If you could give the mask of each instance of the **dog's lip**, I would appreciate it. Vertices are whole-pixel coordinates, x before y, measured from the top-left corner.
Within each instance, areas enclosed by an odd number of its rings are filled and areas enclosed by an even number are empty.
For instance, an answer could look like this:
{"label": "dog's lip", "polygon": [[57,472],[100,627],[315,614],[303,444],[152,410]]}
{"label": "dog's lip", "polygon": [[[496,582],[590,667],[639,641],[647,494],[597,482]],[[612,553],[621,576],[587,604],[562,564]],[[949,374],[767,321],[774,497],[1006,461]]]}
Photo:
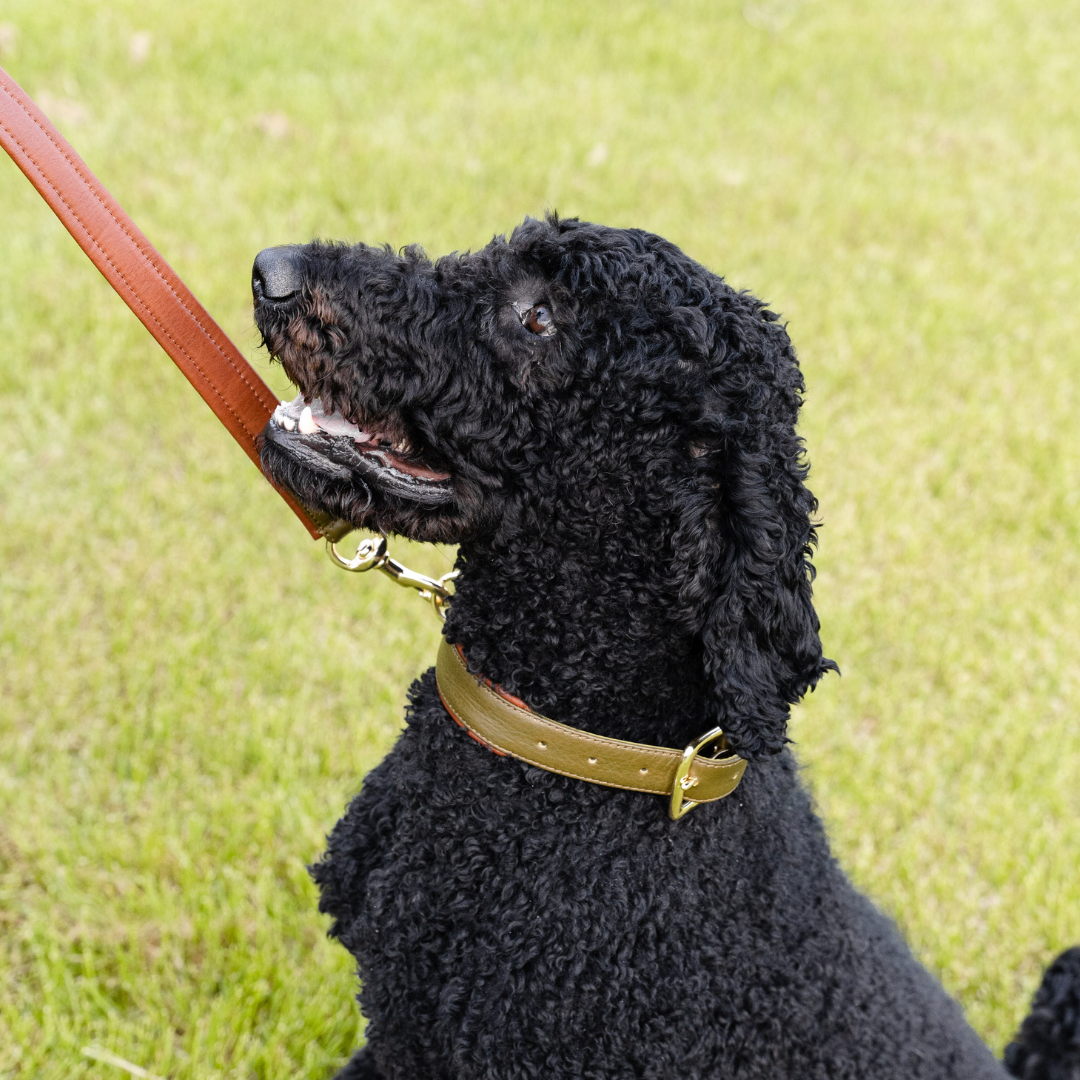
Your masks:
{"label": "dog's lip", "polygon": [[325,413],[320,397],[307,401],[302,392],[291,401],[281,401],[271,418],[272,423],[288,432],[297,431],[305,435],[321,434],[333,438],[351,440],[361,452],[375,454],[392,467],[417,479],[440,482],[450,479],[450,474],[429,468],[416,460],[410,460],[412,448],[405,442],[392,443],[376,429],[366,430],[348,420],[339,412]]}

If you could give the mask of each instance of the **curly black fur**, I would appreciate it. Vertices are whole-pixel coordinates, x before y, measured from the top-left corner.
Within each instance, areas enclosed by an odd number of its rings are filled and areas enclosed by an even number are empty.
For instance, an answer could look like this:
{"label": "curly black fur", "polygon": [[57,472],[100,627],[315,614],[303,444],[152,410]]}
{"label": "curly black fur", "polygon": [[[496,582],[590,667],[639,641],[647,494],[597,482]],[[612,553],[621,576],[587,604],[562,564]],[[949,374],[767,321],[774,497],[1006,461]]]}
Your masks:
{"label": "curly black fur", "polygon": [[[659,799],[564,778],[485,751],[448,720],[430,671],[412,687],[407,729],[384,762],[369,774],[313,871],[335,934],[359,961],[368,1044],[342,1077],[435,1078],[1001,1077],[1005,1074],[889,924],[838,870],[785,743],[789,708],[834,664],[823,658],[811,596],[814,503],[796,424],[804,384],[787,334],[775,315],[654,235],[552,218],[525,224],[477,253],[430,261],[420,252],[315,243],[286,253],[303,287],[279,302],[256,293],[259,330],[306,397],[409,449],[397,460],[448,474],[453,499],[434,507],[409,498],[408,484],[342,476],[331,436],[310,435],[304,448],[276,429],[263,445],[264,467],[308,504],[367,527],[460,544],[460,577],[446,629],[474,667],[555,719],[602,734],[677,747],[718,724],[751,765],[735,795],[670,822]],[[326,468],[308,451],[325,445]]]}
{"label": "curly black fur", "polygon": [[1074,947],[1061,955],[1047,971],[1033,1001],[1032,1011],[1023,1023],[1015,1041],[1005,1049],[1005,1064],[1010,1073],[1021,1080],[1080,1080],[1080,947]]}

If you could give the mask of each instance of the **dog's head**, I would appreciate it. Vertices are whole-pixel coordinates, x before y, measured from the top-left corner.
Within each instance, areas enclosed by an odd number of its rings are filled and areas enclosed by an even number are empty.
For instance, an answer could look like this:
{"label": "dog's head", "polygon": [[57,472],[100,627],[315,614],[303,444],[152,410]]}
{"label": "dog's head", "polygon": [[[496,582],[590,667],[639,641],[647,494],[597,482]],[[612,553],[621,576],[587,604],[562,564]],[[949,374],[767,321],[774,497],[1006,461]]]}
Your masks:
{"label": "dog's head", "polygon": [[790,706],[833,664],[822,657],[811,593],[814,500],[804,483],[807,471],[795,425],[804,385],[787,334],[774,315],[655,235],[553,218],[530,221],[478,252],[430,261],[420,252],[318,243],[260,252],[253,273],[256,321],[266,344],[301,391],[295,401],[280,408],[264,433],[262,457],[265,471],[309,506],[360,526],[430,541],[510,545],[547,538],[565,554],[611,551],[613,561],[627,552],[619,537],[645,537],[668,585],[663,632],[679,633],[702,647],[717,722],[745,757],[781,748]]}

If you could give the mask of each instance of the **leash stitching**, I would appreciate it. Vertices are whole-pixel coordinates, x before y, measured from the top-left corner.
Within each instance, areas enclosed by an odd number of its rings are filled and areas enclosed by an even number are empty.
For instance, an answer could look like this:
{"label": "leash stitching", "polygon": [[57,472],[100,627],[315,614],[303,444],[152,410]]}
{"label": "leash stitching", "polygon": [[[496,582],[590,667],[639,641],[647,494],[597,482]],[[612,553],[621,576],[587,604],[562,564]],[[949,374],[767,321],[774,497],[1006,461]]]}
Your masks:
{"label": "leash stitching", "polygon": [[[165,327],[105,251],[75,210],[43,171],[39,164],[13,131],[0,121],[0,127],[11,139],[79,225],[87,238],[117,275],[142,309],[160,329],[163,334],[186,358],[207,383],[253,441],[258,435],[258,431],[252,431],[190,353]],[[73,169],[80,180],[127,238],[203,334],[261,403],[261,397],[256,389],[185,302],[137,240],[119,220],[91,183],[52,137],[4,86],[4,93],[42,133]]]}

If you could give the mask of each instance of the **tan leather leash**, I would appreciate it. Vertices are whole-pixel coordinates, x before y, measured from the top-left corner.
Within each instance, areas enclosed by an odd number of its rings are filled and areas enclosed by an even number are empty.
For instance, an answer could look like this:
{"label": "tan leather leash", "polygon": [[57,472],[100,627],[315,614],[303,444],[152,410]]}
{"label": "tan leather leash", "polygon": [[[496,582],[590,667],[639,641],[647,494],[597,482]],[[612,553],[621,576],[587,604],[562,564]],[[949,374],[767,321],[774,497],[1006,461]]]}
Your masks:
{"label": "tan leather leash", "polygon": [[[277,405],[278,400],[243,356],[42,112],[8,74],[0,68],[0,144],[27,177],[93,263],[185,375],[251,460],[259,466],[257,439]],[[285,490],[276,488],[315,539],[324,534],[328,523],[319,522]]]}

